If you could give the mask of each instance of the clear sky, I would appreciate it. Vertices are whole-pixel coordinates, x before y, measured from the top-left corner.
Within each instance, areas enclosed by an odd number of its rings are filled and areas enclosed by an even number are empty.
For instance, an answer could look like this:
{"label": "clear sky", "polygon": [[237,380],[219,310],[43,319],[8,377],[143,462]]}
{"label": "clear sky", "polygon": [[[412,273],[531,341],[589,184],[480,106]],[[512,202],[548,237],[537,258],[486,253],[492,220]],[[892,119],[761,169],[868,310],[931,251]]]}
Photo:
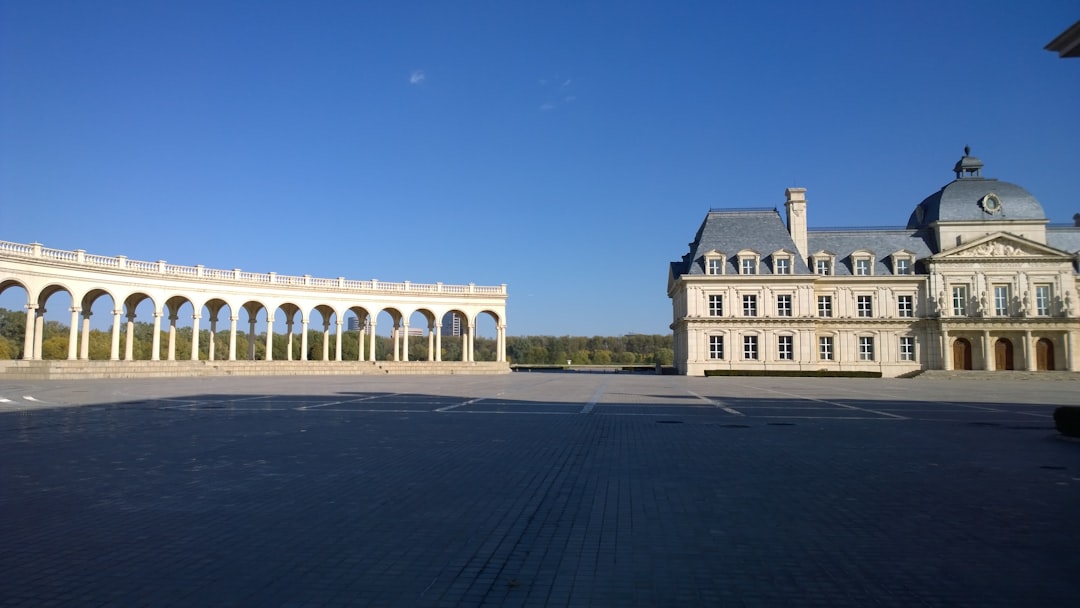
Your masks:
{"label": "clear sky", "polygon": [[[668,332],[672,314],[666,291],[668,264],[682,256],[710,207],[783,206],[785,187],[807,187],[809,226],[902,225],[917,203],[952,179],[951,169],[967,144],[985,164],[984,175],[1016,183],[1033,192],[1053,222],[1068,222],[1080,209],[1080,59],[1062,59],[1042,47],[1080,18],[1080,3],[1063,1],[751,2],[686,1],[454,2],[0,1],[0,240],[179,264],[352,279],[509,285],[508,328],[510,335],[609,335]],[[21,308],[22,300],[7,292],[0,306]]]}

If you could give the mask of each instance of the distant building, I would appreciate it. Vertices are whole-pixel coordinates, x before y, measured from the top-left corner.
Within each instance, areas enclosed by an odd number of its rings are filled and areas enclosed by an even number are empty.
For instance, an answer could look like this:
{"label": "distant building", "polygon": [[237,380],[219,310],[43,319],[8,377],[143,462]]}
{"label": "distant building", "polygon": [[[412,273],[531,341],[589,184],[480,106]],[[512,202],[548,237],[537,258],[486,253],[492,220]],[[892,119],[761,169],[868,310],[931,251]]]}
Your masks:
{"label": "distant building", "polygon": [[462,334],[461,317],[456,313],[450,312],[443,317],[441,333],[444,336],[461,336]]}
{"label": "distant building", "polygon": [[355,316],[351,316],[347,318],[347,325],[346,330],[351,332],[352,331],[359,331],[360,327],[359,319]]}
{"label": "distant building", "polygon": [[698,375],[717,369],[772,370],[859,370],[880,372],[888,378],[927,369],[1040,370],[1080,370],[1080,316],[1077,275],[1080,262],[1080,220],[1065,226],[1049,225],[1041,204],[1023,187],[981,176],[982,161],[966,153],[954,166],[955,179],[914,207],[906,226],[889,229],[808,229],[805,188],[786,189],[786,226],[776,209],[712,209],[707,215],[684,257],[671,264],[667,292],[672,301],[676,367],[679,374]]}

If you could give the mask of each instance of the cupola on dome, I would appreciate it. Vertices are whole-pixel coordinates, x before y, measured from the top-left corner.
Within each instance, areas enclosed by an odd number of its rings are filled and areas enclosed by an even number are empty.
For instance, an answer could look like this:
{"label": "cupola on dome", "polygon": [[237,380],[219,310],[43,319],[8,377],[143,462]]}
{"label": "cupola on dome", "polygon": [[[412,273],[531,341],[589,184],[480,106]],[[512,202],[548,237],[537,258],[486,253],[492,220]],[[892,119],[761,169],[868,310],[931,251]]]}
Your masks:
{"label": "cupola on dome", "polygon": [[923,200],[916,208],[909,219],[907,227],[915,229],[927,226],[935,222],[1005,220],[1046,220],[1044,210],[1036,198],[1024,188],[1011,183],[982,177],[983,162],[971,154],[970,147],[965,147],[964,155],[954,166],[955,179],[940,190]]}

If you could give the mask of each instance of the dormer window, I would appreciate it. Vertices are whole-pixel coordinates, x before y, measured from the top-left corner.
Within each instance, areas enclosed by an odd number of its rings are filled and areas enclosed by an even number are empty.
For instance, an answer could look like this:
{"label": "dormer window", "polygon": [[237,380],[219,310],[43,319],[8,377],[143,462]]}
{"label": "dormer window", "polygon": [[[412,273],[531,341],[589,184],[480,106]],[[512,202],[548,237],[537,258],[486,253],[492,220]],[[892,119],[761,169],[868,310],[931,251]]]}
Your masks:
{"label": "dormer window", "polygon": [[720,275],[724,274],[724,268],[726,260],[726,256],[722,253],[716,251],[712,251],[704,255],[705,261],[705,270],[707,275]]}
{"label": "dormer window", "polygon": [[873,275],[874,258],[871,252],[864,251],[857,251],[851,254],[853,275],[858,276],[869,276]]}
{"label": "dormer window", "polygon": [[892,254],[893,273],[897,275],[912,275],[914,267],[914,255],[906,251],[903,251]]}
{"label": "dormer window", "polygon": [[791,274],[791,259],[787,257],[782,257],[778,258],[774,258],[774,272],[778,275],[787,275]]}
{"label": "dormer window", "polygon": [[754,275],[758,274],[758,269],[759,257],[757,252],[745,250],[738,253],[739,265],[739,274],[746,275]]}
{"label": "dormer window", "polygon": [[826,276],[834,274],[834,256],[827,252],[819,252],[811,256],[812,261],[815,274]]}

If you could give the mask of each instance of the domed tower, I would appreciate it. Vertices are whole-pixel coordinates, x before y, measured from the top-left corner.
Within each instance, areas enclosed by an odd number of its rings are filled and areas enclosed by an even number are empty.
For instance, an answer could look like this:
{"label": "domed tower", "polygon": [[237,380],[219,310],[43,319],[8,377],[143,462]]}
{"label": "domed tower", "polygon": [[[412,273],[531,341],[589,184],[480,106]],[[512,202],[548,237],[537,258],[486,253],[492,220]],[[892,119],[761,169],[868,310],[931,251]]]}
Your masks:
{"label": "domed tower", "polygon": [[1045,245],[1047,219],[1040,203],[1029,191],[1013,183],[982,177],[983,161],[971,155],[970,147],[965,147],[963,156],[954,166],[955,179],[920,203],[909,218],[908,228],[931,230],[940,250],[946,250],[977,238],[999,231],[1006,231]]}

